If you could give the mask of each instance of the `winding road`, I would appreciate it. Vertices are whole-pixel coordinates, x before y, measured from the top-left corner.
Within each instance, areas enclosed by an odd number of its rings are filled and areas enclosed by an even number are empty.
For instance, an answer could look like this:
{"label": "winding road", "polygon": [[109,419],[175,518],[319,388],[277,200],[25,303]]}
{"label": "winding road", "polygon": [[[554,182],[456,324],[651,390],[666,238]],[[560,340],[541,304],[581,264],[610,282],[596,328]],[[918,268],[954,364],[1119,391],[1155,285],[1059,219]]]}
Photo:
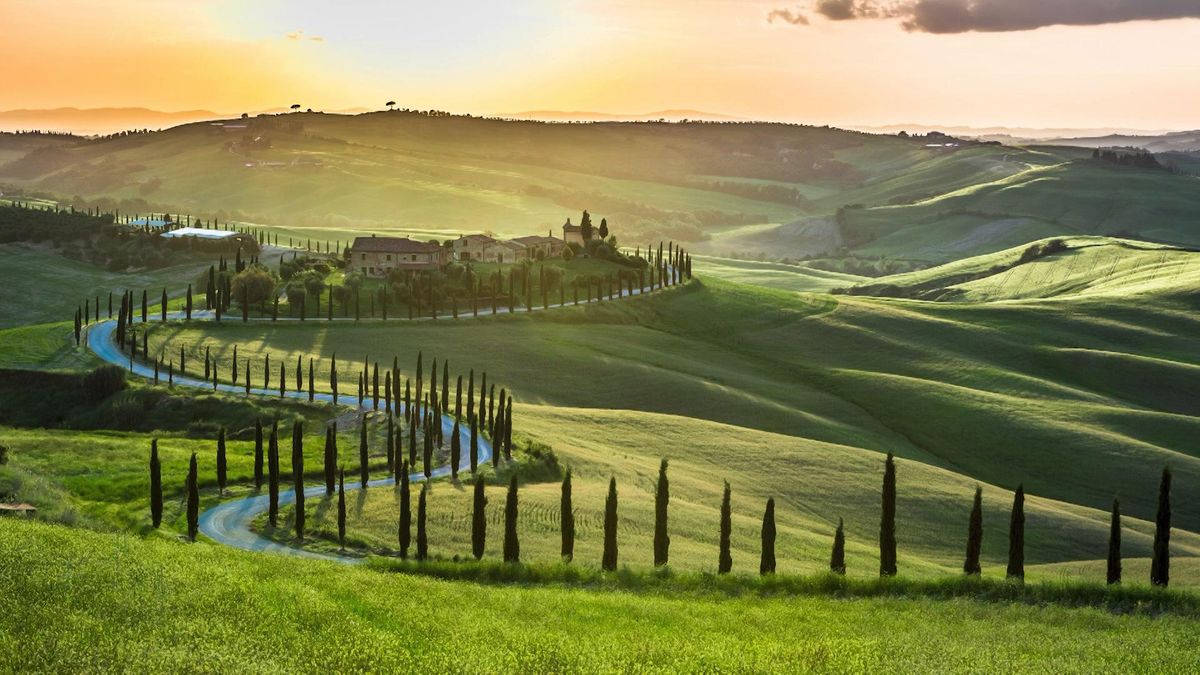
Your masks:
{"label": "winding road", "polygon": [[[361,562],[362,558],[318,552],[279,543],[258,534],[251,529],[253,521],[269,510],[269,495],[257,494],[252,496],[224,501],[199,515],[199,530],[207,537],[222,544],[250,551],[261,551],[347,563]],[[86,345],[102,360],[129,370],[132,374],[149,379],[154,379],[154,367],[138,360],[132,360],[115,344],[116,321],[109,319],[86,327]],[[230,383],[217,384],[185,374],[176,374],[173,378],[174,385],[244,395],[246,386]],[[460,432],[461,466],[469,466],[470,439],[469,429],[461,428]],[[493,449],[490,442],[480,434],[479,440],[478,462],[481,467],[491,460]],[[325,494],[325,486],[321,484],[304,488],[305,498],[322,498]],[[293,504],[295,499],[294,489],[281,490],[278,496],[279,506]],[[652,292],[651,287],[624,289],[621,299]],[[259,387],[251,387],[250,394],[278,398],[280,392]],[[441,421],[444,435],[452,435],[455,419],[444,414]],[[206,310],[192,312],[192,320],[215,320],[214,312]],[[431,471],[431,479],[450,475],[450,466],[441,466]],[[307,401],[308,392],[292,390],[285,393],[288,398]],[[369,487],[395,485],[391,477],[368,482]],[[539,311],[574,305],[569,302],[540,307],[532,307],[525,311]],[[315,400],[332,403],[332,393],[315,393]],[[422,472],[409,475],[411,483],[427,480]],[[184,319],[183,312],[168,312],[167,319]],[[226,320],[235,323],[242,321],[240,315],[226,315]],[[348,406],[357,411],[369,412],[374,409],[364,406]],[[248,319],[255,322],[271,322],[270,317]],[[476,318],[470,313],[459,313],[459,319]],[[478,317],[493,316],[490,307]],[[312,322],[328,321],[326,317],[313,317]],[[508,307],[502,307],[497,314],[509,314]],[[341,321],[357,321],[353,318],[333,317]],[[381,317],[359,321],[384,321]],[[403,410],[403,403],[396,402],[397,410]],[[432,316],[412,320],[434,320]],[[411,319],[397,318],[390,321],[407,321]],[[293,317],[286,319],[281,316],[279,320],[300,320]],[[360,488],[347,486],[347,492]]]}

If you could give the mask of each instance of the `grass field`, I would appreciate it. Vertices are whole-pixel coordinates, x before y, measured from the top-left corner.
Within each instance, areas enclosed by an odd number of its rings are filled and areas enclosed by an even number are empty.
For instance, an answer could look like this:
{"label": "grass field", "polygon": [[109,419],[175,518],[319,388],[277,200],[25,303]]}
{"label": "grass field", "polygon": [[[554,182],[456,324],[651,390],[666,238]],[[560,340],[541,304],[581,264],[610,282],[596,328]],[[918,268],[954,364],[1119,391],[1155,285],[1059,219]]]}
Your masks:
{"label": "grass field", "polygon": [[849,599],[601,592],[560,587],[482,586],[238,552],[205,544],[191,546],[0,519],[0,655],[28,670],[176,670],[188,663],[229,670],[546,670],[806,670],[829,671],[915,670],[976,671],[982,662],[996,669],[1025,669],[1032,664],[1059,672],[1189,670],[1197,645],[1195,620],[1178,616],[1122,616],[1099,609],[1072,609],[1051,605],[896,597]]}

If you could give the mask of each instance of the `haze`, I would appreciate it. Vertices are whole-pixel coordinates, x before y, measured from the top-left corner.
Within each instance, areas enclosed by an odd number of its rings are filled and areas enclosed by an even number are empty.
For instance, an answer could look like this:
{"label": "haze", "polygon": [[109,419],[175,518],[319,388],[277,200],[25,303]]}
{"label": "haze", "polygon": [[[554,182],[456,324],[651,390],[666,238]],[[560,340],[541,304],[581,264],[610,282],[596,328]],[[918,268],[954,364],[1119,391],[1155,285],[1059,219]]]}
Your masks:
{"label": "haze", "polygon": [[880,125],[905,122],[1042,127],[1189,128],[1200,100],[1200,53],[1196,49],[1198,2],[1109,2],[1112,12],[1075,12],[1078,3],[1013,0],[943,0],[942,5],[961,5],[957,23],[929,23],[928,2],[877,4],[828,0],[795,4],[741,0],[615,0],[426,3],[194,0],[187,2],[112,0],[106,2],[7,0],[0,7],[0,63],[5,64],[0,110],[139,106],[168,111],[200,109],[228,113],[286,107],[292,103],[323,110],[381,107],[391,99],[406,107],[493,114],[532,110],[575,110],[634,113],[665,109],[694,109],[748,118],[844,125]]}

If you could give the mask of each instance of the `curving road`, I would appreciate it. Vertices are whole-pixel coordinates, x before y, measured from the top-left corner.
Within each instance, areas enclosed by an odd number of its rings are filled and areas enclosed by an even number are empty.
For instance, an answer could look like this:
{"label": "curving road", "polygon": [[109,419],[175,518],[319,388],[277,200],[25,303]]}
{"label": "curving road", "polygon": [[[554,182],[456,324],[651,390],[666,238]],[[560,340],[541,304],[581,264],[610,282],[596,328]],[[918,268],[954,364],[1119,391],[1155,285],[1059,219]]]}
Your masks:
{"label": "curving road", "polygon": [[[223,502],[203,512],[199,518],[199,529],[206,536],[221,543],[246,550],[271,552],[350,563],[363,560],[358,558],[316,552],[290,546],[266,538],[250,530],[252,522],[269,509],[269,496],[264,493]],[[115,341],[116,320],[107,320],[89,327],[86,338],[88,347],[104,361],[126,368],[134,375],[151,379],[155,376],[153,366],[134,360],[120,350]],[[214,391],[212,382],[183,374],[176,374],[173,384],[209,391]],[[461,466],[469,467],[470,439],[469,428],[460,428]],[[493,450],[489,441],[480,434],[478,460],[481,466],[491,461]],[[245,394],[245,386],[218,382],[214,390],[230,393]],[[295,495],[293,489],[281,490],[278,499],[280,507],[294,503]],[[320,498],[325,495],[324,483],[303,489],[306,497]],[[453,433],[454,417],[445,414],[441,421],[444,434],[448,436]],[[278,391],[252,387],[250,394],[278,398]],[[441,466],[431,471],[431,478],[450,476],[450,466]],[[395,484],[394,478],[371,480],[367,486],[387,486]],[[288,391],[285,395],[290,398],[307,401],[307,391]],[[332,403],[332,394],[316,392],[314,399]],[[411,482],[425,481],[424,473],[414,473],[409,476]],[[372,411],[364,399],[364,406],[347,406],[356,410]],[[169,313],[168,318],[183,318],[181,313]],[[403,411],[403,403],[397,403],[398,410]],[[347,486],[347,492],[360,488]]]}

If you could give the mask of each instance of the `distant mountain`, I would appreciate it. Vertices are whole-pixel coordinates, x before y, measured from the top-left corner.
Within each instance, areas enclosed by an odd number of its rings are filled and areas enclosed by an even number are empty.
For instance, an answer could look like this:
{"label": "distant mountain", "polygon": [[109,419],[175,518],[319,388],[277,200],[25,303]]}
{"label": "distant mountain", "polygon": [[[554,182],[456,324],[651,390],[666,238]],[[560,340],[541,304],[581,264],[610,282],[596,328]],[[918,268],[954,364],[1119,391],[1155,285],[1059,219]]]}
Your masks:
{"label": "distant mountain", "polygon": [[167,112],[138,107],[102,108],[83,109],[71,107],[54,109],[25,109],[0,111],[0,131],[33,130],[62,131],[85,135],[104,134],[127,129],[160,129],[224,116],[208,110],[196,110]]}
{"label": "distant mountain", "polygon": [[560,122],[580,121],[595,122],[624,122],[664,120],[668,121],[691,120],[716,121],[748,121],[744,118],[723,114],[687,109],[671,109],[638,114],[608,113],[588,111],[533,110],[514,113],[502,113],[496,116],[501,118]]}
{"label": "distant mountain", "polygon": [[[1154,130],[1123,128],[1048,128],[995,126],[983,127],[956,125],[935,125],[920,123],[909,123],[872,126],[851,125],[846,128],[873,133],[881,133],[894,134],[903,131],[910,133],[924,134],[934,130],[960,137],[987,140],[996,140],[1006,143],[1025,143],[1116,135],[1145,137],[1185,133],[1172,130]],[[1069,143],[1055,143],[1063,146]]]}
{"label": "distant mountain", "polygon": [[1044,142],[1049,145],[1085,147],[1089,148],[1112,147],[1138,147],[1155,153],[1178,152],[1190,152],[1200,150],[1200,130],[1196,131],[1184,131],[1159,134],[1111,134],[1098,136],[1054,138]]}

